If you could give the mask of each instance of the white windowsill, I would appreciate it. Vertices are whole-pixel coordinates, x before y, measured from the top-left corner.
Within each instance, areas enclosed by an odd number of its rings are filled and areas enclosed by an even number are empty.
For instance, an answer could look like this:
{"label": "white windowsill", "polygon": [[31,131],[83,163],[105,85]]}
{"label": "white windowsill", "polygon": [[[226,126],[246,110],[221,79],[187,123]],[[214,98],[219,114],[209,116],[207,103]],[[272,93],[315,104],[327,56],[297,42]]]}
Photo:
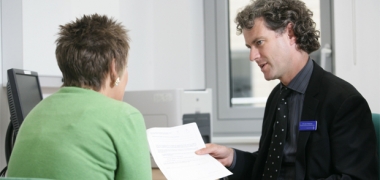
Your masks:
{"label": "white windowsill", "polygon": [[212,142],[218,144],[258,144],[260,140],[260,136],[243,136],[239,137],[214,137],[212,138]]}

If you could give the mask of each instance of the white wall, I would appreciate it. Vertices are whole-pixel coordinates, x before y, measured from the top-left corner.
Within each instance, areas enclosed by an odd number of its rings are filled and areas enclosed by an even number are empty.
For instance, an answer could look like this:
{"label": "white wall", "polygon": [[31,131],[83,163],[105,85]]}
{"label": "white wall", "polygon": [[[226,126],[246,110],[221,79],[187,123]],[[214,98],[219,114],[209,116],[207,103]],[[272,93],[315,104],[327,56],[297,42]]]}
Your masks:
{"label": "white wall", "polygon": [[179,88],[191,89],[198,88],[205,88],[204,55],[203,0],[183,0],[179,1],[165,0],[156,1],[152,0],[139,1],[135,1],[121,2],[121,19],[130,31],[132,41],[131,46],[131,54],[129,58],[129,70],[131,78],[126,90],[156,89]]}
{"label": "white wall", "polygon": [[74,0],[69,1],[65,0],[54,1],[48,0],[32,0],[34,1],[22,0],[22,12],[23,52],[24,57],[23,60],[23,68],[37,71],[40,76],[48,75],[57,76],[61,76],[61,73],[55,61],[55,41],[57,37],[58,26],[62,25],[74,20],[78,17],[80,17],[84,14],[91,14],[95,13],[102,14],[106,14],[111,17],[118,19],[120,15],[119,8],[119,0],[96,1],[88,0],[82,0],[78,1]]}
{"label": "white wall", "polygon": [[355,86],[359,90],[369,103],[372,112],[380,113],[380,44],[380,21],[378,20],[380,16],[380,0],[367,0],[363,1],[355,0],[334,0],[334,25],[335,31],[334,35],[335,47],[334,51],[336,66],[336,75],[346,80]]}
{"label": "white wall", "polygon": [[[5,111],[8,107],[3,105],[5,101],[4,98],[6,97],[2,94],[5,90],[4,88],[0,88],[0,169],[2,170],[5,166],[6,162],[5,157],[4,147],[5,141],[5,133],[7,128],[6,121],[3,117],[6,117],[5,115],[3,116],[3,115]],[[2,59],[2,43],[0,43],[0,62]],[[0,27],[2,27],[2,10],[0,13]],[[0,42],[2,42],[2,35],[1,37],[2,32],[2,28],[0,28]],[[2,1],[0,1],[0,9],[2,9]],[[0,63],[0,72],[2,69],[2,63]],[[0,82],[2,79],[2,73],[0,73]]]}
{"label": "white wall", "polygon": [[[56,64],[54,52],[55,48],[54,42],[58,31],[58,25],[67,23],[83,13],[92,13],[107,14],[116,18],[128,29],[131,37],[131,48],[128,67],[129,73],[129,83],[126,90],[171,89],[175,88],[192,89],[201,89],[205,88],[203,17],[203,0],[183,0],[179,1],[165,0],[156,1],[152,0],[114,0],[110,1],[96,0],[35,0],[31,1],[25,0],[2,0],[1,12],[2,16],[2,37],[1,41],[3,46],[1,54],[2,59],[0,69],[0,83],[6,84],[6,70],[10,68],[26,69],[36,71],[44,78],[56,80],[61,78],[52,78],[61,74]],[[9,115],[5,88],[0,88],[0,168],[5,167],[4,146],[5,133],[9,122]],[[43,88],[44,93],[48,94],[56,91],[58,84],[54,87]]]}
{"label": "white wall", "polygon": [[85,14],[99,13],[106,14],[119,20],[130,30],[131,41],[131,54],[129,58],[130,82],[127,87],[132,90],[151,89],[183,88],[188,89],[205,88],[204,74],[203,15],[203,0],[183,0],[179,1],[165,0],[156,1],[152,0],[139,1],[135,0],[114,0],[110,1],[92,0],[69,1],[65,0],[52,1],[48,0],[35,0],[31,1],[23,0],[4,0],[5,19],[7,23],[4,27],[6,47],[3,70],[3,83],[6,82],[6,69],[17,67],[30,70],[37,71],[41,77],[62,76],[55,60],[55,42],[59,26]]}

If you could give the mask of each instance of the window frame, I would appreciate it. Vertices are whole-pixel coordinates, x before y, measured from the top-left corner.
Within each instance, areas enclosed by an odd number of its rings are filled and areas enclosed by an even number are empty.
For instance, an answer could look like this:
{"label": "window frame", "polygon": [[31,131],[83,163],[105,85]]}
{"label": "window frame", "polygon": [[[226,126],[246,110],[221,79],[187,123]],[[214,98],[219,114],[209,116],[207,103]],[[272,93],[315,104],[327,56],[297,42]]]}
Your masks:
{"label": "window frame", "polygon": [[213,127],[215,136],[222,135],[258,135],[261,131],[262,119],[264,112],[264,108],[262,107],[255,108],[249,107],[231,107],[230,94],[230,81],[229,38],[228,17],[229,13],[228,6],[228,0],[204,0],[205,32],[205,51],[206,73],[206,88],[213,88]]}
{"label": "window frame", "polygon": [[[214,136],[260,136],[261,134],[262,121],[264,114],[265,107],[255,107],[249,106],[245,107],[235,106],[236,107],[231,106],[231,83],[229,39],[229,11],[228,0],[204,0],[204,17],[205,39],[205,63],[206,87],[213,89],[213,130]],[[331,0],[320,0],[320,5],[321,23],[321,35],[325,35],[322,39],[321,46],[327,43],[332,45],[332,5]],[[316,59],[320,57],[320,49],[309,56]],[[331,71],[334,72],[334,62],[331,58]]]}

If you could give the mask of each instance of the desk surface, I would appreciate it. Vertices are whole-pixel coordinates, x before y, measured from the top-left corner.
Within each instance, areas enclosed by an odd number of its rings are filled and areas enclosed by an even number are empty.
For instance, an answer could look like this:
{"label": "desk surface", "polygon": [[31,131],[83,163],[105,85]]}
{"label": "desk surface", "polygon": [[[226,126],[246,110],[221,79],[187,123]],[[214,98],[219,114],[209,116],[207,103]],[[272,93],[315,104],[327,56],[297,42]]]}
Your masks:
{"label": "desk surface", "polygon": [[160,170],[157,168],[152,168],[152,172],[153,180],[167,180]]}
{"label": "desk surface", "polygon": [[161,169],[156,168],[152,168],[152,179],[155,180],[167,180],[160,170]]}

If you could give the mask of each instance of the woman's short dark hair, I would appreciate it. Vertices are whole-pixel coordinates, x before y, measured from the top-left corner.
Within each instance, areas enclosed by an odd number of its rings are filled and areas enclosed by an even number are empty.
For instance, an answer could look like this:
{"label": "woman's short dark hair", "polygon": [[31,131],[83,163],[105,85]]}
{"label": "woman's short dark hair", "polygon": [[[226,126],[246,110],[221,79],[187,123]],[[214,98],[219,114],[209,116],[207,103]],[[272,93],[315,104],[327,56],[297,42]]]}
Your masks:
{"label": "woman's short dark hair", "polygon": [[237,14],[235,21],[237,25],[238,34],[241,34],[243,29],[251,29],[254,25],[254,20],[257,18],[263,17],[266,27],[279,33],[283,33],[286,27],[290,22],[293,26],[293,30],[296,37],[296,42],[299,48],[310,54],[312,52],[316,50],[321,46],[318,40],[319,36],[319,31],[315,29],[315,23],[312,19],[313,13],[306,7],[305,3],[299,0],[257,0],[253,1]]}
{"label": "woman's short dark hair", "polygon": [[[127,59],[129,48],[129,38],[127,34],[127,30],[119,23],[115,21],[115,20],[104,15],[92,14],[94,15],[85,15],[65,25],[61,25],[56,42],[57,46],[55,51],[58,64],[63,76],[63,86],[87,87],[99,91],[104,84],[107,76],[111,71],[111,64],[114,60],[119,77],[123,73],[127,63]],[[111,77],[115,79],[118,77]]]}

